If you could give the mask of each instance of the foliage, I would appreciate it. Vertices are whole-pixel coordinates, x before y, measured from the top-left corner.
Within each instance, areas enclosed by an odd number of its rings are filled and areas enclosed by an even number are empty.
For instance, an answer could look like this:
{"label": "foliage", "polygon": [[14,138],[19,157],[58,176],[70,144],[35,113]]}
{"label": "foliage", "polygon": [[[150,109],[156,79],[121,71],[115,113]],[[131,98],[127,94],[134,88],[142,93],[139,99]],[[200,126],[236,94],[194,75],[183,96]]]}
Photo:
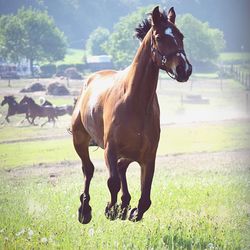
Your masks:
{"label": "foliage", "polygon": [[107,41],[110,34],[109,30],[105,28],[101,27],[98,27],[91,33],[86,43],[86,50],[88,54],[93,55],[100,55],[105,54],[105,52],[102,47],[103,44]]}
{"label": "foliage", "polygon": [[[225,44],[222,31],[215,29],[209,27],[208,23],[204,23],[195,18],[190,14],[186,14],[177,18],[177,25],[186,37],[184,41],[186,51],[188,56],[192,62],[208,62],[212,61],[218,57],[220,52],[224,48]],[[113,57],[114,63],[117,68],[122,68],[130,64],[132,60],[135,55],[138,45],[138,41],[134,40],[132,35],[135,28],[145,17],[145,13],[147,13],[152,10],[152,7],[147,7],[145,8],[141,8],[129,15],[120,19],[118,23],[114,26],[114,30],[109,39],[104,46],[105,51]]]}
{"label": "foliage", "polygon": [[138,0],[99,0],[95,1],[91,0],[86,0],[82,1],[78,0],[16,0],[9,1],[5,0],[0,0],[0,15],[11,13],[16,13],[19,8],[23,6],[26,8],[31,7],[41,10],[47,10],[50,15],[54,18],[57,25],[66,35],[69,41],[70,47],[78,48],[82,48],[83,42],[85,42],[91,32],[100,25],[106,28],[111,29],[114,23],[118,21],[119,17],[127,15],[141,6],[146,6],[149,4],[159,5],[160,4],[164,7],[170,7],[172,5],[176,8],[178,16],[181,13],[190,13],[195,16],[207,21],[215,27],[222,27],[227,41],[227,50],[232,51],[239,51],[242,45],[246,51],[250,52],[250,39],[247,32],[249,21],[249,17],[246,10],[249,10],[249,0],[233,1],[224,0],[218,1],[219,0],[200,1],[196,0],[182,1],[176,1]]}
{"label": "foliage", "polygon": [[144,7],[139,9],[131,14],[121,18],[117,24],[115,24],[113,33],[110,36],[107,42],[103,46],[106,53],[112,55],[114,64],[116,68],[123,68],[129,65],[134,57],[139,44],[139,41],[134,38],[133,35],[135,27],[145,18],[145,14],[152,10],[152,7]]}
{"label": "foliage", "polygon": [[33,62],[50,61],[48,62],[62,60],[66,52],[66,41],[64,35],[56,26],[52,18],[50,18],[46,12],[41,12],[30,8],[26,10],[23,8],[18,11],[17,15],[2,16],[0,20],[0,52],[3,57],[11,61],[18,62],[25,58],[29,60],[31,65],[31,70],[33,70]]}
{"label": "foliage", "polygon": [[52,77],[56,72],[56,65],[54,64],[44,64],[46,65],[42,65],[40,68],[41,72],[41,77]]}
{"label": "foliage", "polygon": [[186,14],[177,19],[177,25],[185,37],[184,43],[187,54],[191,61],[200,62],[198,61],[204,62],[208,61],[212,61],[218,57],[220,52],[222,51],[225,46],[225,41],[223,37],[223,32],[218,29],[210,28],[208,23],[204,23],[194,17],[190,14]]}

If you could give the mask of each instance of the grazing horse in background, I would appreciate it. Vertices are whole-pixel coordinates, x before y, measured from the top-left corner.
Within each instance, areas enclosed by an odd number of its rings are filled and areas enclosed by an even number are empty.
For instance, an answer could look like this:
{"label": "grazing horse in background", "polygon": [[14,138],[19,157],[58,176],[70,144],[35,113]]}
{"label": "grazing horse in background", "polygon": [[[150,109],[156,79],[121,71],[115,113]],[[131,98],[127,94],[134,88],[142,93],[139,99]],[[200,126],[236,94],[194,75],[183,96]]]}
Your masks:
{"label": "grazing horse in background", "polygon": [[[131,197],[128,190],[126,175],[126,170],[131,162],[138,162],[141,167],[141,196],[137,207],[130,211],[129,220],[138,221],[142,219],[143,215],[149,208],[151,204],[150,194],[152,181],[154,173],[156,153],[160,136],[160,113],[156,90],[159,73],[159,69],[166,71],[171,77],[179,82],[186,82],[193,71],[185,53],[182,34],[175,24],[175,12],[172,7],[167,13],[161,12],[157,6],[152,12],[150,20],[146,20],[136,29],[138,37],[142,42],[131,65],[123,71],[106,70],[95,73],[89,77],[75,107],[72,117],[72,130],[74,147],[82,162],[82,169],[85,177],[83,193],[80,197],[81,204],[78,218],[81,223],[89,223],[92,217],[91,213],[89,189],[91,180],[94,172],[94,167],[89,156],[88,145],[91,138],[105,151],[105,160],[109,173],[107,184],[111,195],[111,200],[107,205],[105,212],[106,217],[112,220],[118,218],[126,220]],[[122,193],[120,206],[117,205],[117,195],[121,188]]]}
{"label": "grazing horse in background", "polygon": [[31,124],[36,125],[34,122],[35,118],[38,117],[48,117],[48,121],[44,122],[41,126],[44,126],[46,123],[51,121],[52,120],[54,126],[55,124],[55,118],[57,118],[55,110],[55,108],[51,106],[46,106],[44,107],[37,104],[35,102],[31,97],[24,96],[22,100],[19,102],[22,104],[27,104],[28,108],[29,117],[31,117]]}
{"label": "grazing horse in background", "polygon": [[62,116],[66,114],[71,115],[72,115],[74,107],[72,106],[74,105],[66,105],[68,104],[57,106],[53,105],[50,101],[46,100],[44,97],[40,97],[39,99],[41,104],[41,106],[53,106],[55,108],[56,116]]}
{"label": "grazing horse in background", "polygon": [[5,118],[5,119],[8,123],[10,122],[9,117],[17,114],[25,114],[25,119],[24,119],[20,122],[22,123],[26,118],[30,124],[30,122],[28,114],[28,108],[27,104],[21,104],[16,101],[14,96],[4,96],[4,98],[2,102],[1,101],[1,106],[8,104],[9,105],[7,114]]}

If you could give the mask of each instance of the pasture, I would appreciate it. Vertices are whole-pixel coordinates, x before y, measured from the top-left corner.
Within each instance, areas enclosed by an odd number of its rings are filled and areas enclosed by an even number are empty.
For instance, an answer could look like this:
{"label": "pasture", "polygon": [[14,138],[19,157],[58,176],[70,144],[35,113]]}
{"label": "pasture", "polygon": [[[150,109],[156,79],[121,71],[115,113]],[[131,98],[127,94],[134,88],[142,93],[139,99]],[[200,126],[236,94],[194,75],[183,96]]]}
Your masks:
{"label": "pasture", "polygon": [[[19,123],[21,115],[10,117],[11,123],[6,125],[3,121],[7,108],[1,106],[0,151],[0,249],[7,249],[249,249],[250,219],[250,197],[249,193],[250,167],[250,145],[249,106],[246,91],[237,83],[231,80],[225,80],[221,83],[217,78],[200,76],[191,78],[190,83],[178,84],[164,79],[159,82],[158,91],[161,110],[161,138],[157,154],[156,171],[154,178],[152,192],[152,205],[141,222],[135,223],[120,220],[110,221],[105,218],[104,211],[109,195],[107,184],[107,173],[103,158],[103,151],[96,147],[90,147],[91,157],[96,168],[90,191],[91,195],[90,203],[93,209],[93,218],[89,225],[81,225],[77,218],[77,211],[80,204],[79,198],[83,183],[80,161],[73,148],[71,135],[67,132],[70,122],[70,116],[59,117],[55,127],[49,124],[43,127]],[[139,166],[133,163],[128,170],[128,183],[132,198],[131,207],[135,206],[140,194],[140,185]],[[13,81],[10,89],[6,81],[0,80],[0,98],[7,94],[14,94],[19,101],[23,95],[18,92],[24,86],[33,80],[21,80]],[[47,96],[48,100],[56,104],[72,104],[74,96],[64,97]],[[82,85],[82,81],[70,81],[70,92],[77,93]],[[36,100],[45,93],[31,93]],[[200,103],[200,98],[209,100],[209,103]],[[189,97],[196,99],[190,103]],[[48,84],[50,80],[41,80]]]}

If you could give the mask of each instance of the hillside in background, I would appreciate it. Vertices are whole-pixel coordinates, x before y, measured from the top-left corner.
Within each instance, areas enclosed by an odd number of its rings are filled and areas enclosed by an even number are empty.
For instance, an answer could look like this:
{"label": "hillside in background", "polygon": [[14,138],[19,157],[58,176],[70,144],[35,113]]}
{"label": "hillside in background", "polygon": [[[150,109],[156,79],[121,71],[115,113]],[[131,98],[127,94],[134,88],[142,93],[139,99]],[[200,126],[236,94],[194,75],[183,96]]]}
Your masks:
{"label": "hillside in background", "polygon": [[167,8],[174,6],[178,15],[179,14],[189,13],[201,20],[209,23],[211,27],[218,28],[224,32],[226,43],[226,51],[250,51],[250,33],[248,33],[250,20],[248,13],[250,6],[250,0],[244,0],[239,1],[235,0],[222,0],[218,1],[214,0],[164,0],[160,1],[140,0],[98,0],[94,1],[90,0],[38,0],[0,0],[0,15],[5,14],[16,13],[17,9],[23,6],[27,7],[31,6],[36,9],[45,10],[54,18],[56,23],[61,30],[65,33],[68,38],[69,46],[73,48],[82,48],[91,31],[99,26],[105,27],[111,30],[114,24],[118,21],[120,17],[126,15],[139,7],[151,4],[157,4],[161,3],[161,6],[167,6]]}

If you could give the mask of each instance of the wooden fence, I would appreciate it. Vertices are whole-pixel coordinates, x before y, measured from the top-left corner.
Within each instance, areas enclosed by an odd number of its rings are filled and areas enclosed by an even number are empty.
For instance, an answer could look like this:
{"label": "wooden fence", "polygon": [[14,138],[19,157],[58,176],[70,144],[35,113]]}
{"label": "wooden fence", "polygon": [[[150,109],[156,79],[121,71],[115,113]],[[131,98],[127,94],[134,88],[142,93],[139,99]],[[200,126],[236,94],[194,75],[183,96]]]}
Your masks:
{"label": "wooden fence", "polygon": [[238,65],[232,65],[230,66],[226,65],[225,67],[225,65],[221,67],[221,75],[223,78],[223,75],[228,75],[232,76],[235,80],[239,81],[242,85],[244,85],[247,90],[250,90],[250,71],[243,67]]}

